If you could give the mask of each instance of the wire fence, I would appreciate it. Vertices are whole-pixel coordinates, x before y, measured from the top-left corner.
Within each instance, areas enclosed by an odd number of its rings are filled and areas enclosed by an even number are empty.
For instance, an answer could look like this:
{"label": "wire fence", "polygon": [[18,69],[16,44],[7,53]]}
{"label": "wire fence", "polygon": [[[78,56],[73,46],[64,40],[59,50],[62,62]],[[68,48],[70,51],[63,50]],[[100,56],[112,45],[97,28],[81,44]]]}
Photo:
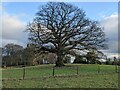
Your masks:
{"label": "wire fence", "polygon": [[13,68],[3,69],[2,72],[2,79],[19,79],[34,78],[50,77],[53,76],[63,76],[78,75],[89,75],[104,74],[117,73],[119,69],[118,70],[118,65],[117,67],[112,65],[69,65],[62,67],[55,67],[52,65],[40,65],[38,66],[33,66],[18,68]]}

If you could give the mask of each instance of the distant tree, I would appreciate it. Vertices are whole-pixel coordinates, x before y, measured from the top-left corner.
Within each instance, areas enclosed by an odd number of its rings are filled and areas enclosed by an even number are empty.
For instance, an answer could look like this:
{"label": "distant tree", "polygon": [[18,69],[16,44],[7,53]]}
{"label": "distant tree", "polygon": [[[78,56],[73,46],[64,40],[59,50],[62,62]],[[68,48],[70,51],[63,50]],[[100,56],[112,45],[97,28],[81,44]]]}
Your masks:
{"label": "distant tree", "polygon": [[71,63],[71,57],[67,55],[65,55],[63,61],[65,63]]}
{"label": "distant tree", "polygon": [[115,57],[113,57],[114,61],[113,64],[116,65],[117,65],[117,58]]}
{"label": "distant tree", "polygon": [[33,60],[33,65],[39,64],[43,64],[43,60],[45,56],[46,53],[35,53],[35,56]]}
{"label": "distant tree", "polygon": [[88,52],[86,56],[87,60],[88,63],[95,64],[97,59],[97,53],[96,55],[95,51],[92,51]]}
{"label": "distant tree", "polygon": [[11,43],[10,43],[6,45],[5,45],[3,49],[3,62],[8,66],[14,65],[18,65],[19,61],[20,61],[23,49],[23,47],[19,45]]}
{"label": "distant tree", "polygon": [[107,58],[106,63],[105,61],[106,65],[112,65],[113,60],[112,62],[111,58]]}
{"label": "distant tree", "polygon": [[26,65],[33,65],[33,61],[35,57],[35,45],[33,44],[27,44],[27,47],[24,49],[22,57],[23,59],[23,64]]}
{"label": "distant tree", "polygon": [[11,43],[10,43],[6,45],[5,45],[4,49],[4,53],[8,56],[13,56],[15,52],[20,51],[18,50],[23,50],[23,47],[19,45]]}
{"label": "distant tree", "polygon": [[36,18],[32,21],[34,22],[29,23],[27,27],[27,31],[29,32],[29,41],[30,39],[31,43],[36,44],[38,48],[38,52],[45,51],[51,52],[52,53],[56,53],[57,57],[56,66],[64,66],[63,59],[63,57],[67,54],[68,54],[73,50],[88,50],[88,51],[92,49],[96,50],[101,49],[105,49],[107,45],[106,46],[105,40],[106,42],[105,34],[103,31],[103,29],[99,24],[97,21],[93,21],[87,18],[84,11],[81,9],[70,4],[62,2],[50,2],[43,6],[39,9],[39,10],[36,15]]}
{"label": "distant tree", "polygon": [[75,59],[73,63],[84,63],[85,64],[87,62],[83,60],[83,56],[79,55],[77,55],[76,54]]}
{"label": "distant tree", "polygon": [[48,53],[46,56],[47,60],[50,64],[54,64],[56,60],[56,54],[52,53]]}
{"label": "distant tree", "polygon": [[43,52],[45,53],[35,53],[35,57],[33,61],[34,64],[43,64],[44,62],[43,63],[44,59],[47,63],[54,64],[56,60],[56,54],[47,52]]}

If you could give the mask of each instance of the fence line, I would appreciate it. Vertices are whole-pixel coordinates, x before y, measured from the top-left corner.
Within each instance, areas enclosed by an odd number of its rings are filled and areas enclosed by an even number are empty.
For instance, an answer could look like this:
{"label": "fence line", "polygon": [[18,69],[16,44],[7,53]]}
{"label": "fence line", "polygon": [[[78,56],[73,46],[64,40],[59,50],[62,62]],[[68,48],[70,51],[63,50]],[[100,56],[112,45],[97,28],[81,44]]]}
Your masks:
{"label": "fence line", "polygon": [[[96,65],[95,64],[94,69],[92,68],[94,67],[93,66],[89,66],[89,64],[87,68],[87,66],[79,65],[81,66],[75,65],[77,66],[71,66],[57,67],[52,66],[48,67],[45,66],[45,68],[48,68],[49,71],[49,69],[51,70],[47,73],[49,73],[48,76],[55,76],[60,74],[63,75],[64,75],[64,74],[67,76],[67,75],[71,75],[68,73],[72,73],[72,75],[81,75],[79,74],[84,73],[84,74],[88,71],[84,71],[87,70],[89,68],[89,70],[93,70],[94,71],[90,71],[87,73],[91,74],[91,73],[95,74],[95,72],[98,73],[102,72],[100,73],[104,72],[102,73],[108,73],[112,71],[115,70],[116,71],[116,66],[114,70],[114,68],[114,66],[113,66],[111,71],[109,71],[109,68],[103,67],[107,69],[104,69],[100,66],[102,65]],[[31,66],[29,67],[15,68],[8,69],[4,69],[4,71],[9,70],[11,71],[7,71],[9,72],[8,73],[11,77],[13,75],[14,77],[14,73],[11,73],[12,71],[11,72],[12,69],[19,70],[17,69],[21,70],[22,74],[21,72],[21,75],[18,76],[20,76],[24,79],[28,77],[26,75],[28,74],[29,76],[28,72],[29,74],[31,69],[37,68],[36,69],[38,68],[38,71],[40,71],[40,73],[43,67],[44,68],[44,66],[42,67],[40,66]],[[63,72],[61,73],[56,73],[60,70],[63,70],[64,72],[65,73],[63,74]],[[47,69],[42,70],[44,71],[44,72],[41,73],[43,73],[46,72],[45,70]],[[68,69],[72,69],[69,71],[68,70]],[[65,71],[66,69],[68,72]],[[35,74],[34,71],[33,74]],[[106,70],[108,69],[108,71]],[[27,71],[28,69],[29,71]],[[119,72],[117,72],[115,72],[117,73]],[[33,78],[32,76],[31,78]],[[41,75],[42,77],[42,74]],[[43,75],[44,77],[44,74]]]}

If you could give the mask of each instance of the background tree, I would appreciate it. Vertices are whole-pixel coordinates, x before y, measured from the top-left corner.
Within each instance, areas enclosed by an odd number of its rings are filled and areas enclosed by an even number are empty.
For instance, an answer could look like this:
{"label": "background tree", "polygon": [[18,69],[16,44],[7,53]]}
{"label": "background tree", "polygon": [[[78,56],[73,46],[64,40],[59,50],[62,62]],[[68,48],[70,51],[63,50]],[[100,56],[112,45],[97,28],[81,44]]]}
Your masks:
{"label": "background tree", "polygon": [[19,61],[20,61],[23,49],[23,47],[19,45],[11,43],[10,43],[6,45],[5,46],[3,49],[3,60],[4,64],[8,65],[6,66],[12,66],[10,65],[14,66],[12,65],[18,65]]}
{"label": "background tree", "polygon": [[51,64],[55,64],[56,58],[56,54],[52,53],[48,53],[45,57],[46,57],[48,62]]}
{"label": "background tree", "polygon": [[80,55],[76,55],[75,59],[73,63],[81,63],[79,62],[83,61],[83,57]]}
{"label": "background tree", "polygon": [[114,60],[113,62],[112,58],[107,58],[106,62],[104,63],[107,65],[114,65]]}
{"label": "background tree", "polygon": [[45,51],[44,53],[35,53],[35,58],[33,60],[33,64],[35,65],[39,64],[43,64],[43,60],[46,55]]}
{"label": "background tree", "polygon": [[95,64],[97,59],[97,55],[95,51],[91,51],[89,52],[88,52],[86,56],[87,60],[88,63]]}
{"label": "background tree", "polygon": [[64,59],[63,60],[64,63],[71,63],[71,57],[69,55],[65,55]]}
{"label": "background tree", "polygon": [[61,2],[50,2],[40,8],[36,15],[36,17],[32,22],[28,24],[27,29],[29,33],[29,40],[38,47],[38,52],[43,51],[47,51],[52,53],[56,53],[57,57],[56,66],[64,66],[63,61],[64,54],[65,55],[69,53],[73,50],[89,50],[93,49],[96,50],[106,48],[106,44],[105,43],[106,39],[105,38],[105,34],[97,21],[93,21],[87,18],[84,11],[81,9],[70,4]]}
{"label": "background tree", "polygon": [[23,55],[22,53],[23,63],[25,65],[33,65],[33,61],[35,57],[35,45],[33,44],[27,44],[27,46],[24,50]]}

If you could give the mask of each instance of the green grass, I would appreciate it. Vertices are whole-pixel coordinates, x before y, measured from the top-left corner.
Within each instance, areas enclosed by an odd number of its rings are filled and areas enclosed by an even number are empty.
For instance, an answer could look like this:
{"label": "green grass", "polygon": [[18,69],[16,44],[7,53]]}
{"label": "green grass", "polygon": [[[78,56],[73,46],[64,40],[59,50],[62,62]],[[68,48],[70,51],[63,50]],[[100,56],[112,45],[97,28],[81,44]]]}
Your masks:
{"label": "green grass", "polygon": [[[3,76],[3,88],[63,88],[67,87],[72,88],[117,88],[118,86],[118,73],[115,73],[115,67],[111,65],[100,65],[100,73],[98,73],[98,65],[88,65],[75,64],[71,65],[66,65],[66,67],[59,68],[55,68],[55,74],[54,78],[52,75],[53,67],[55,65],[42,65],[30,67],[26,67],[26,71],[25,80],[23,80],[21,79],[23,75],[23,68],[12,68],[4,69],[2,70]],[[78,72],[79,74],[77,76],[77,65],[78,67]]]}

